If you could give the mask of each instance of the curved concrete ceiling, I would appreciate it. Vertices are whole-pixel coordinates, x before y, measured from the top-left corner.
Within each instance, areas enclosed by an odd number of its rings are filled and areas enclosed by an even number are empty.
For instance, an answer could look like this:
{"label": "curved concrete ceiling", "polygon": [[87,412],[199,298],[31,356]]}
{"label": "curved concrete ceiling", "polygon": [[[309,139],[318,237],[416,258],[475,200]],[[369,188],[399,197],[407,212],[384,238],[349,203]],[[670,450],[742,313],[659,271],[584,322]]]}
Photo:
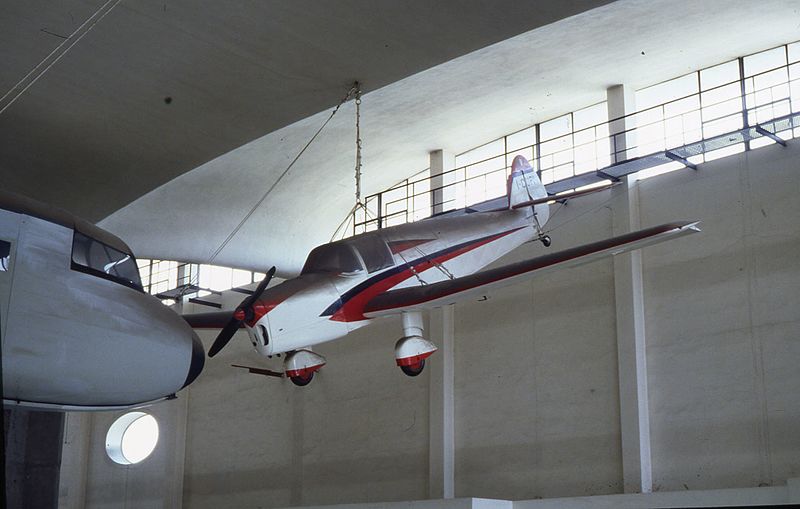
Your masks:
{"label": "curved concrete ceiling", "polygon": [[[550,0],[534,2],[467,0],[299,0],[245,1],[187,0],[152,2],[105,0],[61,0],[57,2],[23,2],[7,0],[0,7],[0,93],[1,97],[96,12],[110,11],[30,88],[0,116],[0,173],[5,188],[66,208],[95,222],[175,177],[248,142],[336,104],[351,82],[360,79],[367,92],[503,39],[605,3],[611,0]],[[0,99],[2,110],[13,94]]]}
{"label": "curved concrete ceiling", "polygon": [[[457,153],[524,126],[603,100],[606,87],[619,83],[640,87],[799,38],[800,14],[794,2],[772,1],[732,5],[725,1],[621,1],[545,26],[469,54],[366,94],[362,105],[366,193],[378,191],[428,166],[428,151],[441,148]],[[100,224],[118,233],[145,255],[204,262],[262,195],[330,113],[323,111],[258,139],[209,162],[159,188],[107,218]],[[299,269],[309,249],[329,239],[353,204],[353,109],[348,103],[217,259],[217,263],[262,270],[275,263],[287,275]]]}
{"label": "curved concrete ceiling", "polygon": [[[250,72],[307,74],[316,67],[296,62],[270,66],[267,71],[253,54],[242,61],[237,58],[253,37],[262,37],[257,30],[230,34],[230,47],[213,58],[237,61],[222,76],[202,74],[202,55],[180,63],[181,50],[147,43],[137,51],[157,55],[162,51],[172,55],[160,68],[168,77],[170,64],[192,80],[185,84],[173,76],[165,84],[196,91],[182,102],[178,94],[170,106],[162,103],[171,86],[143,86],[149,94],[122,86],[118,101],[130,102],[129,110],[136,113],[138,104],[145,120],[136,136],[97,147],[101,156],[70,159],[95,162],[94,171],[72,171],[71,176],[96,186],[98,181],[111,182],[99,195],[92,186],[83,197],[89,211],[112,210],[148,190],[154,189],[105,218],[100,224],[123,237],[140,256],[205,262],[329,115],[330,109],[355,77],[373,85],[363,102],[365,193],[375,192],[427,167],[429,150],[442,148],[458,153],[524,126],[603,100],[606,87],[622,82],[637,88],[739,56],[799,39],[800,14],[795,2],[782,0],[732,3],[719,0],[621,0],[530,31],[422,71],[411,66],[394,78],[367,80],[350,53],[342,56],[326,52],[326,38],[317,39],[314,48],[292,54],[304,60],[321,51],[321,61],[334,61],[335,78],[306,88],[285,97],[306,105],[273,125],[266,120],[280,107],[282,96],[270,101],[251,88],[255,80],[235,79]],[[328,240],[353,204],[353,104],[347,104],[215,261],[220,264],[260,270],[275,264],[284,276],[297,271],[309,249]],[[54,158],[70,154],[62,145],[82,141],[80,130],[66,128],[68,115],[61,113],[58,122],[45,122],[54,138],[62,137]],[[13,134],[11,118],[34,131],[37,119],[50,120],[38,106],[32,121],[17,104],[0,117],[0,131]],[[42,181],[55,175],[54,169],[21,179],[3,162],[4,178],[37,196]],[[449,24],[444,15],[425,38],[417,31],[405,42],[446,59],[433,42],[437,27]],[[130,147],[150,141],[148,126],[158,133],[152,161]],[[31,152],[51,150],[45,145],[30,146],[13,139],[0,141],[14,153],[20,143]],[[98,122],[109,129],[128,120],[105,118],[102,110]],[[194,123],[207,108],[220,123]],[[136,78],[121,65],[111,67],[124,81]],[[506,7],[515,19],[522,10],[540,2]],[[26,158],[7,158],[3,149],[1,157],[25,169]],[[463,10],[478,9],[477,2],[449,15],[459,21]],[[386,37],[402,36],[385,20]],[[173,117],[172,107],[181,104],[189,111]],[[319,22],[308,27],[311,34],[326,29]],[[366,16],[353,26],[374,27]],[[129,155],[137,162],[131,167],[119,164]],[[41,194],[57,199],[59,187]],[[100,171],[105,160],[114,160],[108,171]],[[103,95],[103,104],[110,105],[115,99]],[[200,165],[185,174],[187,163]],[[240,93],[249,99],[241,102],[234,100]],[[220,96],[219,89],[230,91],[230,97]],[[48,104],[68,109],[58,100]],[[131,43],[131,59],[138,56]],[[200,37],[192,32],[190,42]]]}

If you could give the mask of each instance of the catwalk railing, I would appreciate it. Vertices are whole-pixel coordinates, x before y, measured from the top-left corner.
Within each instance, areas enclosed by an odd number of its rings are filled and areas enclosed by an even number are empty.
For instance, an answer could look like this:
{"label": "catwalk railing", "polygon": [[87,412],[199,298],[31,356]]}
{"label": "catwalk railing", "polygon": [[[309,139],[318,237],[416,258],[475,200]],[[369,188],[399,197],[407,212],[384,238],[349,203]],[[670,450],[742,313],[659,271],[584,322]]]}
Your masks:
{"label": "catwalk railing", "polygon": [[683,82],[695,75],[697,84],[692,92],[622,117],[576,128],[578,120],[572,113],[510,134],[492,143],[502,141],[502,152],[432,176],[427,169],[384,191],[367,196],[362,207],[354,210],[340,234],[346,236],[422,219],[436,213],[462,208],[505,195],[511,160],[520,153],[528,158],[551,194],[618,179],[627,175],[652,168],[652,173],[688,167],[693,169],[696,164],[773,143],[781,143],[800,135],[800,45],[796,43],[767,51],[774,52],[782,48],[784,53],[783,64],[755,71],[748,70],[748,56],[682,77]]}

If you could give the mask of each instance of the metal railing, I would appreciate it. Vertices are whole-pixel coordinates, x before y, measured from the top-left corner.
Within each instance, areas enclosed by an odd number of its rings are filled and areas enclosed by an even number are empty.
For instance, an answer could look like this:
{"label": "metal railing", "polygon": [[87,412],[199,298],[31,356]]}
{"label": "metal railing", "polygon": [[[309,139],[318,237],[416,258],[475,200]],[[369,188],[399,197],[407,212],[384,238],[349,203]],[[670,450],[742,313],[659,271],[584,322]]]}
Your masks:
{"label": "metal railing", "polygon": [[[800,85],[800,49],[791,57],[788,45],[784,45],[785,58],[783,64],[752,74],[745,73],[745,57],[738,58],[738,77],[707,87],[702,86],[701,74],[713,68],[696,71],[696,91],[624,116],[574,130],[572,113],[568,114],[568,133],[543,138],[541,126],[553,121],[542,122],[503,137],[503,151],[480,160],[434,175],[427,169],[381,192],[367,196],[364,208],[355,209],[342,232],[347,236],[425,218],[437,213],[461,208],[504,195],[511,162],[516,154],[525,154],[552,194],[608,179],[612,180],[640,170],[662,166],[666,169],[688,167],[719,157],[800,136]],[[531,131],[533,140],[530,145],[509,144],[509,139],[524,131]]]}

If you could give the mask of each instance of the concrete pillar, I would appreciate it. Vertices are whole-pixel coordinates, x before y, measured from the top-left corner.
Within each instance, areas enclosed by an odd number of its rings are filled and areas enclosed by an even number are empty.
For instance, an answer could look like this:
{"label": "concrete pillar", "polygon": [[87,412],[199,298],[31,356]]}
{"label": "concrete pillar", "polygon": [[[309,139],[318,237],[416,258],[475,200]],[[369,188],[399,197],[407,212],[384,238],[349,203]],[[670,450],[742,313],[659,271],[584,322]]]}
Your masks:
{"label": "concrete pillar", "polygon": [[[652,492],[652,470],[650,448],[650,434],[642,273],[641,250],[614,256],[614,269],[621,429],[624,489],[625,493]],[[621,84],[608,89],[607,94],[609,117],[612,121],[611,134],[616,134],[617,161],[634,156],[630,148],[635,146],[632,133],[626,131],[633,127],[629,119],[615,120],[635,111],[633,91]],[[622,185],[617,188],[618,197],[613,210],[613,234],[619,235],[640,229],[640,219],[638,189],[631,177],[624,177]]]}
{"label": "concrete pillar", "polygon": [[430,417],[429,442],[429,495],[431,499],[454,498],[454,353],[453,349],[454,335],[454,306],[450,305],[430,312],[430,336],[440,349],[429,359],[427,368],[430,375],[429,413]]}
{"label": "concrete pillar", "polygon": [[436,150],[429,153],[430,161],[431,189],[431,204],[432,208],[431,213],[436,214],[443,211],[445,198],[443,190],[441,187],[445,184],[443,174],[455,168],[455,158],[453,154],[443,150]]}
{"label": "concrete pillar", "polygon": [[93,414],[85,412],[66,412],[65,420],[60,477],[59,482],[59,496],[58,505],[59,509],[78,509],[86,507],[86,489],[89,458],[90,441],[92,434],[92,418]]}
{"label": "concrete pillar", "polygon": [[185,461],[188,405],[190,394],[190,389],[185,389],[179,393],[177,400],[172,401],[175,414],[174,454],[172,456],[171,472],[169,474],[171,479],[167,486],[167,495],[170,497],[167,504],[171,507],[183,507],[183,492]]}
{"label": "concrete pillar", "polygon": [[[632,252],[614,256],[614,273],[617,337],[621,428],[624,487],[625,493],[652,492],[652,473],[650,449],[650,434],[643,293],[641,251],[637,250]],[[640,229],[638,191],[630,177],[625,177],[623,185],[618,187],[620,195],[613,213],[614,236]]]}
{"label": "concrete pillar", "polygon": [[632,117],[623,118],[635,112],[635,91],[630,87],[623,85],[615,85],[607,89],[607,107],[609,120],[611,165],[636,156],[636,134],[633,130],[636,125]]}
{"label": "concrete pillar", "polygon": [[59,474],[61,459],[61,445],[64,426],[64,417],[62,413],[29,410],[17,407],[4,409],[5,433],[4,439],[5,451],[6,508],[25,508],[30,507],[45,508],[58,506]]}

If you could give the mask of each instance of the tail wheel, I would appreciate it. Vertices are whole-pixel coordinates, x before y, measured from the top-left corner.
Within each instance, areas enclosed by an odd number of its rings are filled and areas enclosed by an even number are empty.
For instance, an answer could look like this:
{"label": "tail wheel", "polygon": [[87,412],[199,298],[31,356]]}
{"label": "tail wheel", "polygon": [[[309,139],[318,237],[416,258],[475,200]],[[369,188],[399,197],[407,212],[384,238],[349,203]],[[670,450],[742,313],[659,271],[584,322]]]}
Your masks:
{"label": "tail wheel", "polygon": [[404,374],[411,377],[415,377],[419,375],[423,370],[425,366],[425,360],[423,359],[418,362],[410,365],[401,365],[400,367]]}
{"label": "tail wheel", "polygon": [[302,375],[290,377],[290,381],[297,386],[305,386],[309,384],[312,380],[314,375],[313,371],[305,375]]}
{"label": "tail wheel", "polygon": [[540,239],[544,247],[550,247],[551,243],[551,238],[547,235],[545,235]]}

